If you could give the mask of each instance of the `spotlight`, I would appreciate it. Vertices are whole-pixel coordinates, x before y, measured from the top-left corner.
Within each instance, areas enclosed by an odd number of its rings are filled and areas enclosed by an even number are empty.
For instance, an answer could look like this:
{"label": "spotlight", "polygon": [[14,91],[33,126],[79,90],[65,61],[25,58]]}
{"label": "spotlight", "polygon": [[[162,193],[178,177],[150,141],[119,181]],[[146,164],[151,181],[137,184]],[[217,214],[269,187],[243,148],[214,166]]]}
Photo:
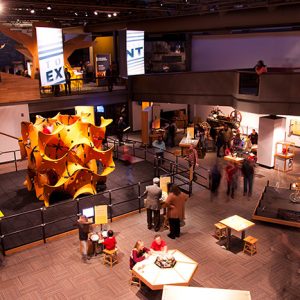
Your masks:
{"label": "spotlight", "polygon": [[30,11],[30,13],[33,14],[35,13],[34,7],[33,9],[31,6]]}
{"label": "spotlight", "polygon": [[73,13],[76,15],[74,16],[78,16],[78,13],[77,12]]}
{"label": "spotlight", "polygon": [[110,18],[112,17],[112,14],[108,13],[110,14],[107,14],[107,17]]}
{"label": "spotlight", "polygon": [[86,11],[85,14],[86,18],[88,15],[88,13]]}
{"label": "spotlight", "polygon": [[115,13],[114,11],[113,16],[116,17],[117,15],[116,11]]}
{"label": "spotlight", "polygon": [[96,11],[94,11],[94,15],[96,15],[97,17],[98,13],[97,11]]}
{"label": "spotlight", "polygon": [[50,10],[48,11],[52,10],[52,7],[49,3],[47,6],[47,10]]}

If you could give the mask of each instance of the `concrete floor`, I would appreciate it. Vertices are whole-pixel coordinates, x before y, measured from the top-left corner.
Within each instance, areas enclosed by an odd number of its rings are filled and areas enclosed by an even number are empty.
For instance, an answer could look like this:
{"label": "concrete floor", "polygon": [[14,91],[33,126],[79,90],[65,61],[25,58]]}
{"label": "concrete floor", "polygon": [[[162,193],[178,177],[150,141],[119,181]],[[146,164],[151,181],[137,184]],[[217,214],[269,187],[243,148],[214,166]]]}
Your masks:
{"label": "concrete floor", "polygon": [[[267,180],[273,185],[278,184],[283,187],[288,187],[290,182],[299,181],[300,171],[299,157],[300,153],[297,152],[294,170],[288,174],[280,173],[273,170],[257,167],[254,186],[254,192],[251,198],[242,196],[242,178],[240,178],[239,187],[234,199],[228,198],[225,192],[225,181],[223,177],[218,197],[212,198],[209,191],[195,184],[192,197],[188,201],[186,207],[186,224],[182,229],[183,234],[179,239],[171,240],[167,237],[168,231],[162,229],[161,234],[166,241],[170,249],[178,249],[199,263],[199,267],[192,281],[190,286],[249,290],[253,300],[260,299],[282,299],[295,300],[300,299],[300,260],[282,242],[281,234],[285,233],[288,237],[290,247],[300,248],[300,233],[298,229],[259,222],[245,233],[258,238],[258,253],[251,257],[236,249],[228,251],[214,238],[214,223],[222,219],[235,214],[250,219]],[[115,231],[119,250],[119,263],[112,268],[102,265],[100,257],[93,258],[88,264],[83,264],[80,259],[78,237],[76,233],[21,252],[9,255],[5,260],[5,266],[1,268],[0,277],[0,299],[134,299],[161,299],[161,293],[132,287],[128,284],[129,276],[129,256],[132,248],[137,239],[143,239],[149,246],[155,233],[147,229],[146,220],[146,213],[142,212],[122,218],[107,226]],[[199,161],[202,166],[209,168],[216,160],[215,153],[208,153],[204,160]],[[139,170],[144,173],[146,169]],[[152,174],[152,169],[147,171]]]}

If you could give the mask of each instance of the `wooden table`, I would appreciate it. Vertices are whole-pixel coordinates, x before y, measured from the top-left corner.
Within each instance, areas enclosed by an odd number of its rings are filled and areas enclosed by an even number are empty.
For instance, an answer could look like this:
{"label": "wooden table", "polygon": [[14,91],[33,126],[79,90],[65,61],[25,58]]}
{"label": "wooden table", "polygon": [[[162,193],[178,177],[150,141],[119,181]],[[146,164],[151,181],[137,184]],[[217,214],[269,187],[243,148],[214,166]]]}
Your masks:
{"label": "wooden table", "polygon": [[248,220],[237,215],[235,215],[230,217],[229,217],[220,221],[220,222],[228,227],[227,235],[226,248],[229,249],[230,249],[231,232],[232,229],[238,232],[241,232],[241,239],[243,240],[245,237],[245,231],[251,227],[255,225],[256,224]]}
{"label": "wooden table", "polygon": [[179,144],[179,146],[181,149],[181,153],[182,157],[184,154],[184,150],[185,148],[189,148],[192,145],[195,149],[198,145],[199,141],[199,139],[187,139],[187,137],[183,137]]}
{"label": "wooden table", "polygon": [[187,299],[220,300],[251,300],[251,296],[249,291],[237,290],[222,289],[210,288],[194,287],[176,286],[172,286],[164,285],[163,291],[162,300],[178,300]]}
{"label": "wooden table", "polygon": [[140,262],[136,263],[132,270],[135,276],[139,278],[143,282],[152,290],[159,290],[163,289],[164,285],[173,285],[188,286],[192,278],[198,267],[198,263],[193,260],[178,250],[168,250],[167,253],[173,256],[177,262],[173,268],[166,268],[164,269],[159,267],[154,263],[159,253],[152,254],[146,259]]}

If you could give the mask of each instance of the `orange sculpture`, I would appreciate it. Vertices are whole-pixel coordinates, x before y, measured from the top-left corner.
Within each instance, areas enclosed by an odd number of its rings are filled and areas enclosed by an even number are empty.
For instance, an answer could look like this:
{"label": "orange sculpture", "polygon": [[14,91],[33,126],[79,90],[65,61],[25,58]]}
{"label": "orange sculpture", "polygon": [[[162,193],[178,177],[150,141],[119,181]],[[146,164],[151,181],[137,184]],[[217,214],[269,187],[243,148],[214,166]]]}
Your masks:
{"label": "orange sculpture", "polygon": [[22,159],[28,157],[28,172],[24,184],[29,191],[34,189],[38,199],[44,201],[45,206],[49,206],[50,195],[55,191],[63,192],[67,193],[75,199],[82,194],[96,194],[96,183],[105,183],[107,176],[114,170],[115,166],[113,159],[113,148],[106,150],[102,150],[102,142],[105,136],[106,127],[113,121],[110,119],[105,119],[101,117],[101,125],[98,127],[90,123],[83,121],[81,116],[75,115],[64,115],[58,114],[53,118],[44,118],[40,116],[36,116],[36,120],[34,124],[30,122],[21,122],[21,129],[22,137],[19,141]]}

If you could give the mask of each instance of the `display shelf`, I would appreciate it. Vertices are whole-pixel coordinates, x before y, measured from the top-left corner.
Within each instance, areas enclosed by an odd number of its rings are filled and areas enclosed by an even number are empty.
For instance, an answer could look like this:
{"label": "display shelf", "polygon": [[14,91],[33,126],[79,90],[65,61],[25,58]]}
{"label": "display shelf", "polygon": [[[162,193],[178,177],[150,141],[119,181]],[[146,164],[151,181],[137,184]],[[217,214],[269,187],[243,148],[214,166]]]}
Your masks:
{"label": "display shelf", "polygon": [[291,142],[277,142],[275,147],[274,162],[274,169],[277,170],[285,172],[291,171],[293,168],[293,162],[295,154],[294,151],[295,147],[295,143]]}

